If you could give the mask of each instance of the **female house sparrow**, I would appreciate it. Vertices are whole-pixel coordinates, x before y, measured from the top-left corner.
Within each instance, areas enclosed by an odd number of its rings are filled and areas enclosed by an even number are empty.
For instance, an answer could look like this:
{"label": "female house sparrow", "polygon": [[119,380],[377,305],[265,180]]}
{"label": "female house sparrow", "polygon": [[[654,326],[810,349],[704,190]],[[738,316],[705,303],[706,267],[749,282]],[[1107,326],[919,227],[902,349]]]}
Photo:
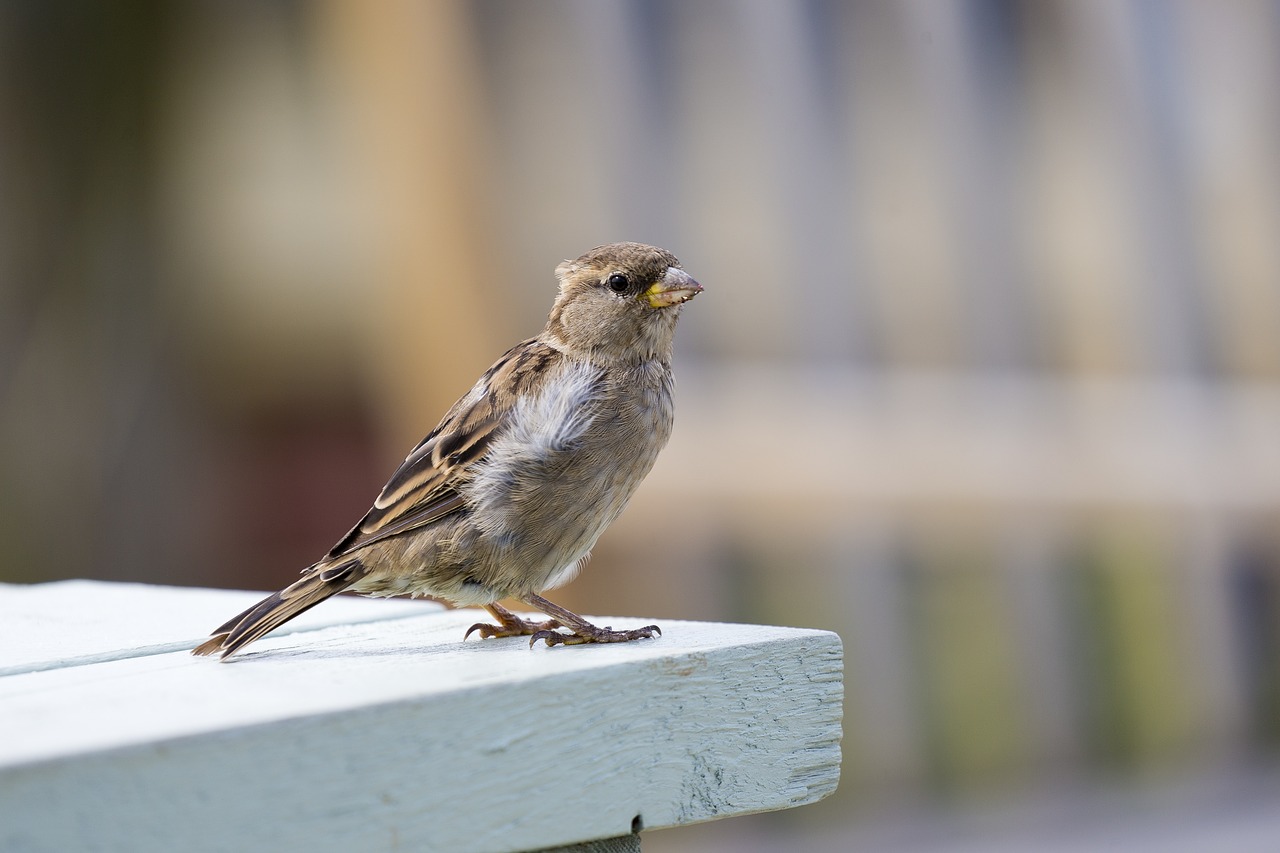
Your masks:
{"label": "female house sparrow", "polygon": [[[484,606],[498,622],[472,625],[482,638],[524,635],[548,645],[619,642],[654,637],[656,625],[621,632],[599,627],[537,594],[572,580],[602,531],[619,515],[669,439],[673,419],[671,349],[680,307],[703,289],[668,251],[642,244],[618,243],[598,247],[556,268],[560,289],[543,332],[506,352],[454,406],[396,470],[364,518],[299,580],[224,623],[192,654],[228,656],[302,612],[347,589],[370,596],[429,595],[458,604]],[[495,602],[514,597],[551,618],[540,623],[523,620]]]}

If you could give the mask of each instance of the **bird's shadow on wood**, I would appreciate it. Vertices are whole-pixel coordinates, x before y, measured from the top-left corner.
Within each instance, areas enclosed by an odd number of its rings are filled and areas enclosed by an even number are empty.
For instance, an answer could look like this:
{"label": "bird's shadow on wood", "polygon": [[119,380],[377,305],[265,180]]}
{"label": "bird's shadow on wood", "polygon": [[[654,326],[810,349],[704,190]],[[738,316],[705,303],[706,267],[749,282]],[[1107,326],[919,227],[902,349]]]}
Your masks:
{"label": "bird's shadow on wood", "polygon": [[231,663],[270,659],[292,659],[300,661],[313,661],[343,659],[354,660],[376,658],[413,658],[422,660],[453,657],[499,654],[580,653],[594,646],[581,646],[570,649],[548,648],[540,644],[531,648],[524,637],[443,642],[427,642],[420,644],[379,644],[371,640],[363,640],[357,644],[323,644],[290,646],[255,650],[241,653],[225,661]]}

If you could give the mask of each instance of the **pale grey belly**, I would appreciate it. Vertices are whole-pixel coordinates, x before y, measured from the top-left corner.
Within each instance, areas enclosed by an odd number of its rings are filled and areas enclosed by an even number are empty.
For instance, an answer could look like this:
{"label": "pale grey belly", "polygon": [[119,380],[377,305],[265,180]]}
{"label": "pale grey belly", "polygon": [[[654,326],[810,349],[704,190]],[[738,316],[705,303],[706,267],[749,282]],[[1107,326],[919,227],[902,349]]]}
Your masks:
{"label": "pale grey belly", "polygon": [[[420,594],[437,596],[461,604],[485,604],[503,597],[537,593],[569,581],[604,529],[617,518],[654,463],[671,432],[670,378],[656,371],[614,386],[603,395],[609,402],[579,422],[555,421],[550,415],[567,410],[580,417],[587,407],[563,407],[535,401],[526,411],[546,424],[511,430],[497,440],[461,489],[470,510],[437,525],[374,545],[362,557],[370,571],[355,589],[373,595]],[[566,438],[562,443],[548,440],[548,435]]]}
{"label": "pale grey belly", "polygon": [[500,479],[501,489],[479,482],[474,518],[480,537],[480,550],[494,550],[486,572],[485,581],[513,592],[539,592],[571,580],[576,564],[586,556],[604,530],[617,518],[656,460],[670,430],[670,414],[656,410],[643,419],[610,420],[595,424],[569,449],[537,459],[526,459]]}

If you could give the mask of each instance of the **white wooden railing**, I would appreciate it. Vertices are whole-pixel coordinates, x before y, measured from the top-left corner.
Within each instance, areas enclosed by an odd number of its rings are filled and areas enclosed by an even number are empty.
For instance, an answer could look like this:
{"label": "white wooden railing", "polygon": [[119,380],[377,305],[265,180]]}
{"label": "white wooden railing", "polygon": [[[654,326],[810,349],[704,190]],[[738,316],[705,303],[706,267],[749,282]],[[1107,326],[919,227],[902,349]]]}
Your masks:
{"label": "white wooden railing", "polygon": [[[0,585],[0,847],[3,851],[358,850],[523,851],[587,843],[581,850],[639,850],[639,831],[812,803],[835,790],[839,773],[842,702],[842,647],[837,635],[815,630],[661,620],[662,638],[613,646],[530,649],[523,639],[461,641],[477,611],[449,611],[426,603],[336,598],[226,663],[187,654],[205,630],[252,601],[258,593],[69,581],[31,586]],[[614,626],[645,620],[603,619]]]}

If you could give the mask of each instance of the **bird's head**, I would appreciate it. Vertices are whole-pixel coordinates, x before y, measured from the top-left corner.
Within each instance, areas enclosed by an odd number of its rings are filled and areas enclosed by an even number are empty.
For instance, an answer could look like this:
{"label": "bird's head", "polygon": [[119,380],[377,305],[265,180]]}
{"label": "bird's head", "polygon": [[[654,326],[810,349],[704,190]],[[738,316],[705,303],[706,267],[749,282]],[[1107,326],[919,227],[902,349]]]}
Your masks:
{"label": "bird's head", "polygon": [[682,269],[674,255],[660,248],[636,243],[615,243],[594,248],[573,261],[565,261],[556,268],[561,288],[549,318],[545,333],[552,344],[598,361],[633,361],[668,357],[680,307],[704,289]]}

